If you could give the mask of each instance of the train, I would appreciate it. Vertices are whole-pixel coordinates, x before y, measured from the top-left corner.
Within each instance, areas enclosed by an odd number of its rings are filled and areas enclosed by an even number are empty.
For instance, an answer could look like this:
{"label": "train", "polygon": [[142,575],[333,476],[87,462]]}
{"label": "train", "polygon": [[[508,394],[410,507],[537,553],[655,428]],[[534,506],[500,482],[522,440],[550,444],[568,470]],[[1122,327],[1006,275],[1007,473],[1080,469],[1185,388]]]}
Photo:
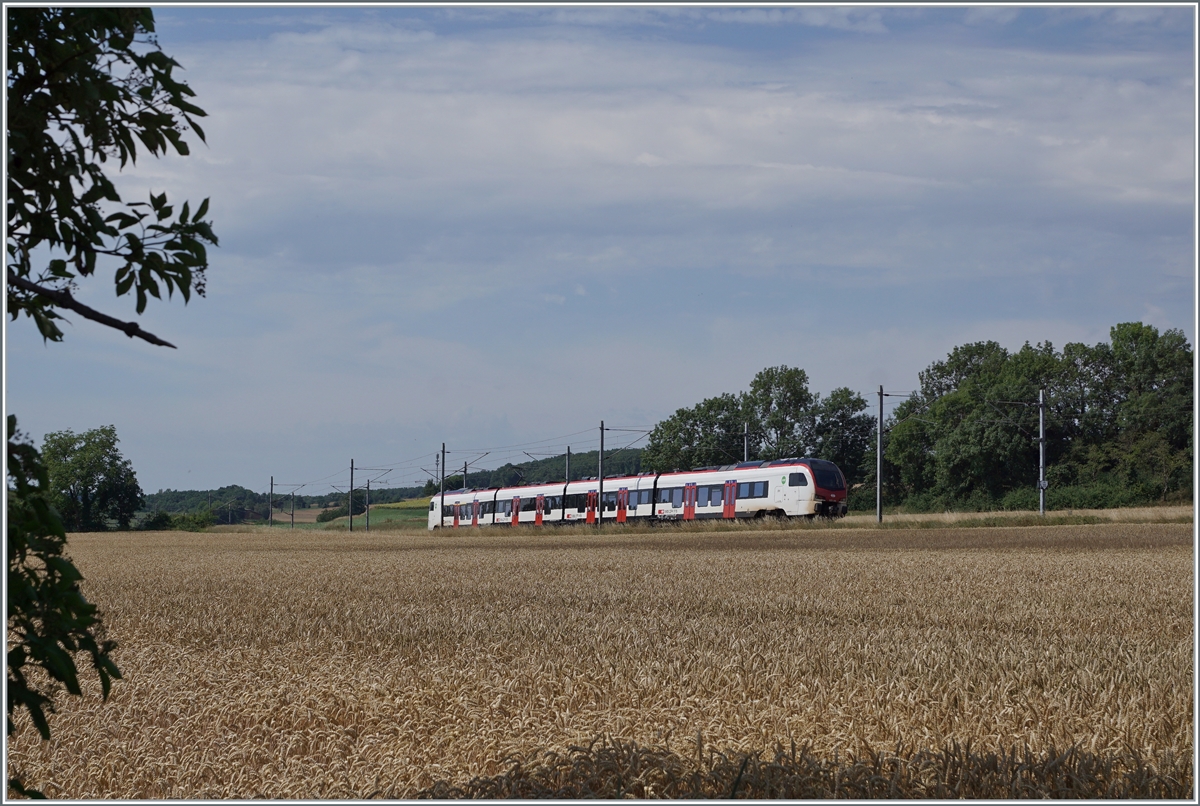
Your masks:
{"label": "train", "polygon": [[483,489],[462,489],[435,494],[430,501],[428,529],[503,526],[649,521],[729,520],[770,516],[797,518],[845,516],[847,488],[844,475],[835,463],[815,458],[801,457],[704,467],[686,471],[606,476],[602,483],[595,477],[569,481]]}

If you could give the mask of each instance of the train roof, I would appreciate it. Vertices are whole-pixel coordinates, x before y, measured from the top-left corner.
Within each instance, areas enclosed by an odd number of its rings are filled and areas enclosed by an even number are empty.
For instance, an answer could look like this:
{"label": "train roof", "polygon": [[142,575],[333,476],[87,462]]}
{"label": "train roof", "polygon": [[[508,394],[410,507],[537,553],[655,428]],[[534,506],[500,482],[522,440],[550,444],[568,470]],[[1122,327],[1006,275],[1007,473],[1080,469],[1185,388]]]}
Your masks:
{"label": "train roof", "polygon": [[[790,457],[773,460],[758,460],[720,465],[703,466],[687,470],[678,470],[659,474],[649,471],[633,474],[606,475],[604,481],[640,480],[648,476],[669,476],[698,473],[756,469],[770,467],[803,465],[836,467],[835,462],[811,457]],[[504,490],[517,490],[548,487],[562,487],[569,484],[579,484],[599,481],[598,477],[589,476],[567,481],[549,481],[499,487],[477,488],[463,488],[445,491],[445,495],[456,495]]]}

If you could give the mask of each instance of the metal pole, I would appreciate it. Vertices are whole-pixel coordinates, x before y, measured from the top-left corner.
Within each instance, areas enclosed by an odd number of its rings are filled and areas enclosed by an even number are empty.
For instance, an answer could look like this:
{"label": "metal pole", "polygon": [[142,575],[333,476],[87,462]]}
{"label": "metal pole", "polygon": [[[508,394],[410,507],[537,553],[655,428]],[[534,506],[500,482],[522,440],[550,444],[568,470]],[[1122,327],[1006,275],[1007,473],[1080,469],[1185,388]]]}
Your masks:
{"label": "metal pole", "polygon": [[566,452],[565,469],[565,481],[568,482],[570,481],[570,446],[567,446]]}
{"label": "metal pole", "polygon": [[269,506],[268,509],[268,525],[269,527],[273,526],[273,474],[270,478]]}
{"label": "metal pole", "polygon": [[352,458],[350,468],[350,488],[348,500],[349,526],[349,531],[353,532],[353,494],[354,486],[353,482],[354,476],[354,461]]}
{"label": "metal pole", "polygon": [[290,528],[294,529],[294,516],[295,490],[291,494],[291,512],[290,514],[291,524]]}
{"label": "metal pole", "polygon": [[1047,483],[1045,479],[1045,416],[1044,389],[1039,389],[1039,399],[1038,404],[1039,412],[1039,512],[1041,516],[1045,516],[1045,502]]}
{"label": "metal pole", "polygon": [[439,526],[444,526],[444,504],[445,464],[445,444],[443,441],[441,452],[440,474],[439,487],[439,507],[440,511],[439,518]]}
{"label": "metal pole", "polygon": [[748,461],[748,421],[744,425],[744,457],[743,461]]}
{"label": "metal pole", "polygon": [[464,460],[463,484],[463,488],[465,489],[468,487],[467,482],[468,463]]}
{"label": "metal pole", "polygon": [[365,516],[366,514],[365,528],[369,533],[369,515],[370,509],[369,502],[370,480],[369,477],[366,483],[366,494],[365,505],[366,509]]}
{"label": "metal pole", "polygon": [[877,430],[877,459],[876,486],[877,502],[876,509],[877,523],[882,523],[882,451],[883,423],[883,402],[884,394],[882,385],[880,385],[878,393],[879,397],[879,404]]}
{"label": "metal pole", "polygon": [[598,503],[597,526],[599,527],[602,523],[604,507],[603,495],[604,493],[604,470],[603,466],[604,456],[604,421],[600,420],[600,446],[598,458]]}

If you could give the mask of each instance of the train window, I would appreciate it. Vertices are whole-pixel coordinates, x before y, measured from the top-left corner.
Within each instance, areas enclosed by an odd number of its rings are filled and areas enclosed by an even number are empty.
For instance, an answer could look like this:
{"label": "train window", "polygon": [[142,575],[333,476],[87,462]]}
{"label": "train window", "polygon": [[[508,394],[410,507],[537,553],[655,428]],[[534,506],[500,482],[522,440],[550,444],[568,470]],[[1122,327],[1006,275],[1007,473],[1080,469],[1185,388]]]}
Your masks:
{"label": "train window", "polygon": [[452,506],[448,505],[443,505],[442,510],[442,518],[452,517],[453,513],[452,510]]}
{"label": "train window", "polygon": [[840,490],[845,489],[844,479],[836,466],[830,462],[822,462],[819,464],[814,461],[811,467],[812,468],[817,486],[831,490]]}
{"label": "train window", "polygon": [[709,488],[704,486],[697,488],[697,506],[708,506]]}
{"label": "train window", "polygon": [[747,482],[737,484],[737,490],[736,494],[738,499],[750,498],[750,488],[751,484]]}
{"label": "train window", "polygon": [[657,491],[657,503],[665,504],[670,502],[670,488],[659,488]]}
{"label": "train window", "polygon": [[672,493],[671,500],[672,506],[676,508],[682,506],[683,494],[683,488],[673,488],[671,492]]}
{"label": "train window", "polygon": [[710,492],[710,506],[721,506],[723,502],[723,486],[713,486],[709,488]]}
{"label": "train window", "polygon": [[639,499],[641,504],[651,504],[651,498],[652,490],[646,489],[648,490],[640,490],[639,493],[640,498]]}
{"label": "train window", "polygon": [[613,511],[616,509],[617,493],[615,492],[606,492],[604,495],[604,511]]}
{"label": "train window", "polygon": [[788,474],[788,485],[793,487],[800,486],[808,486],[808,481],[806,475],[801,472]]}
{"label": "train window", "polygon": [[432,501],[431,500],[429,511],[433,512],[436,508],[436,503]]}
{"label": "train window", "polygon": [[753,497],[760,498],[767,497],[767,481],[759,481],[753,483]]}
{"label": "train window", "polygon": [[531,496],[531,497],[523,499],[521,505],[521,511],[528,512],[535,511],[537,502],[536,498]]}

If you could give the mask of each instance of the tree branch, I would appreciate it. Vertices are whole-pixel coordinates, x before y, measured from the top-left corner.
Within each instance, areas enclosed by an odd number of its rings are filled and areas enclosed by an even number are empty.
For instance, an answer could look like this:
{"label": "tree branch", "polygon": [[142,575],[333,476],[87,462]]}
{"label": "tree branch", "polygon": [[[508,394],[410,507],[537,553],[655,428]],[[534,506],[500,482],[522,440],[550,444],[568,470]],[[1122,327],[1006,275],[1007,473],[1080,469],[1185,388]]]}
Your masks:
{"label": "tree branch", "polygon": [[56,290],[41,286],[9,272],[7,276],[8,284],[24,291],[44,298],[58,306],[71,310],[88,319],[121,331],[131,338],[136,336],[150,343],[175,349],[174,345],[140,328],[136,322],[125,322],[102,313],[75,300],[67,290]]}

